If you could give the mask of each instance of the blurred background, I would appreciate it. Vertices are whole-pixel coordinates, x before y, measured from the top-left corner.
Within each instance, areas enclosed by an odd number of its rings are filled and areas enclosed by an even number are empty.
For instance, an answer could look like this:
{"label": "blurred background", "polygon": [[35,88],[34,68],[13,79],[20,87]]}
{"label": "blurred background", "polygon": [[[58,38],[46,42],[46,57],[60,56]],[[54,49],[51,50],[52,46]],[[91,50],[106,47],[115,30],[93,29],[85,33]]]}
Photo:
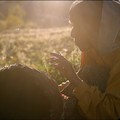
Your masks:
{"label": "blurred background", "polygon": [[72,3],[72,1],[0,1],[0,29],[6,29],[18,27],[38,27],[42,28],[51,27],[57,27],[64,26],[68,25],[68,18],[69,8]]}
{"label": "blurred background", "polygon": [[50,55],[51,52],[55,52],[60,53],[67,59],[72,63],[75,68],[76,72],[78,71],[80,62],[80,51],[75,45],[70,35],[71,28],[69,24],[68,25],[69,17],[69,9],[73,1],[0,1],[0,67],[3,67],[7,65],[18,63],[24,64],[28,66],[33,67],[39,70],[43,71],[58,82],[58,84],[64,81],[66,81],[66,78],[63,78],[58,71],[51,67],[49,63],[49,59]]}

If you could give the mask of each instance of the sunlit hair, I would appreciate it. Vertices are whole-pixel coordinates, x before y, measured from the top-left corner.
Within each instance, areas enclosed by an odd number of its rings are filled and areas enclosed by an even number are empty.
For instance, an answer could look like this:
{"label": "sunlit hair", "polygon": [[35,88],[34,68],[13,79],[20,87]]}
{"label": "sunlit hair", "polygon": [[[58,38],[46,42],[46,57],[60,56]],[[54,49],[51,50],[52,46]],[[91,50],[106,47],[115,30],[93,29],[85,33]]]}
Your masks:
{"label": "sunlit hair", "polygon": [[62,102],[60,94],[54,81],[49,79],[43,72],[40,72],[34,69],[29,68],[29,67],[18,64],[16,66],[16,64],[8,67],[2,68],[0,71],[0,119],[25,119],[37,119],[44,120],[57,119],[59,120],[62,113]]}

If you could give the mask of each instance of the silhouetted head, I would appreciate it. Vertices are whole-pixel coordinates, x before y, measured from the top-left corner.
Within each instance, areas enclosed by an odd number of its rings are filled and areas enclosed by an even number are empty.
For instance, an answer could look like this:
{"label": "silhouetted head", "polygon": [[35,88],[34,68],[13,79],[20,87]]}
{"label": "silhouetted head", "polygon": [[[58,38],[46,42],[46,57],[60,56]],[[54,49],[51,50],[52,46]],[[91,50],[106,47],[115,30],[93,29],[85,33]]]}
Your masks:
{"label": "silhouetted head", "polygon": [[75,40],[76,45],[80,48],[81,51],[86,51],[90,49],[92,47],[93,47],[94,42],[92,41],[95,41],[97,34],[98,36],[98,31],[99,25],[101,14],[101,10],[102,6],[101,1],[77,1],[73,3],[70,9],[70,22],[72,23],[73,27],[72,32],[71,30],[71,35]]}
{"label": "silhouetted head", "polygon": [[59,120],[61,117],[63,104],[62,106],[62,100],[61,96],[57,87],[57,85],[54,81],[49,79],[43,72],[40,72],[34,69],[28,68],[30,67],[25,66],[18,64],[20,65],[12,65],[8,67],[2,68],[0,71],[0,118],[3,119],[31,119],[50,120]]}
{"label": "silhouetted head", "polygon": [[72,4],[70,11],[70,20],[73,25],[73,29],[72,30],[71,35],[75,40],[76,45],[82,50],[80,51],[87,51],[91,49],[92,48],[99,51],[102,54],[107,54],[119,48],[120,48],[120,44],[116,41],[118,36],[120,32],[120,2],[114,1],[116,0],[106,1],[96,1],[83,0],[81,1],[77,1]]}

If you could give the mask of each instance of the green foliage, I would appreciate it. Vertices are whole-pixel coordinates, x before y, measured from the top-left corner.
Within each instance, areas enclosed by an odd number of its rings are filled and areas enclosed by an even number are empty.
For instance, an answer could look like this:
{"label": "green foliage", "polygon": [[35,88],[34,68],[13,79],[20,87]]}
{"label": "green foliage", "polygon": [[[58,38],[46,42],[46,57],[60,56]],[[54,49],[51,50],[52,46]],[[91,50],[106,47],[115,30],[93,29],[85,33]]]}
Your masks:
{"label": "green foliage", "polygon": [[52,52],[56,52],[60,53],[67,59],[72,63],[75,68],[76,71],[78,71],[80,62],[80,52],[73,42],[69,36],[70,36],[70,28],[56,28],[52,29],[17,29],[13,31],[6,31],[1,33],[0,36],[0,65],[1,67],[7,65],[14,63],[21,63],[35,68],[39,70],[45,71],[45,72],[59,83],[66,80],[66,79],[62,77],[58,71],[51,67],[48,59],[49,59],[51,51]]}
{"label": "green foliage", "polygon": [[37,24],[31,21],[27,21],[24,25],[24,27],[29,28],[37,28],[38,27]]}
{"label": "green foliage", "polygon": [[13,6],[9,8],[8,13],[8,17],[10,15],[18,17],[22,19],[25,17],[25,12],[22,7],[18,4],[14,4],[14,8]]}
{"label": "green foliage", "polygon": [[0,11],[0,19],[3,19],[4,17],[4,16]]}
{"label": "green foliage", "polygon": [[7,13],[6,17],[2,17],[4,16],[1,14],[0,15],[1,20],[0,21],[0,31],[7,29],[16,28],[20,28],[24,26],[25,26],[25,14],[26,16],[25,12],[21,6],[17,4],[14,4],[14,6],[12,6],[9,8],[8,9],[8,15]]}
{"label": "green foliage", "polygon": [[1,20],[0,21],[0,31],[5,30],[7,26],[5,21]]}
{"label": "green foliage", "polygon": [[20,5],[16,4],[15,4],[13,8],[13,6],[9,8],[8,12],[8,16],[6,18],[6,22],[7,28],[18,28],[24,26],[24,22],[25,12]]}
{"label": "green foliage", "polygon": [[17,16],[10,15],[6,18],[6,22],[7,28],[18,28],[24,26],[24,22],[23,19],[22,19]]}

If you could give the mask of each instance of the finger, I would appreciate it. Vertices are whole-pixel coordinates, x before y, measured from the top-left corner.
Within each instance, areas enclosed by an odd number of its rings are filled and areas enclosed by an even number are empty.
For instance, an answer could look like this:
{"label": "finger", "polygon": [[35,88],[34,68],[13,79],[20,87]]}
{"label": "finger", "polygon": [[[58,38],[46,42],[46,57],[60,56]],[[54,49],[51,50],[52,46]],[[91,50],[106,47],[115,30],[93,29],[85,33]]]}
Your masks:
{"label": "finger", "polygon": [[54,62],[50,64],[52,65],[52,66],[56,68],[59,68],[59,63]]}
{"label": "finger", "polygon": [[51,58],[50,57],[49,62],[54,63],[60,63],[60,60],[57,58]]}
{"label": "finger", "polygon": [[56,56],[50,56],[50,58],[54,58],[52,59],[59,58]]}
{"label": "finger", "polygon": [[51,66],[55,68],[59,67],[58,66],[58,63],[51,63]]}
{"label": "finger", "polygon": [[52,56],[51,58],[50,56],[50,61],[55,61],[61,63],[62,63],[66,60],[64,58],[56,57],[57,56]]}
{"label": "finger", "polygon": [[56,58],[50,58],[49,61],[58,61],[60,59]]}
{"label": "finger", "polygon": [[64,67],[59,65],[59,63],[53,63],[50,65],[61,72],[63,72],[64,71]]}
{"label": "finger", "polygon": [[57,62],[57,64],[59,63],[55,60],[49,60],[49,63],[52,64],[56,64]]}
{"label": "finger", "polygon": [[63,56],[57,53],[51,53],[51,56],[55,56],[61,58],[63,58]]}
{"label": "finger", "polygon": [[[64,62],[68,62],[67,61],[63,56],[57,54],[57,56],[55,53],[55,56],[53,56],[50,58],[54,60],[55,59],[62,63]],[[53,54],[54,54],[54,53],[53,52]]]}

